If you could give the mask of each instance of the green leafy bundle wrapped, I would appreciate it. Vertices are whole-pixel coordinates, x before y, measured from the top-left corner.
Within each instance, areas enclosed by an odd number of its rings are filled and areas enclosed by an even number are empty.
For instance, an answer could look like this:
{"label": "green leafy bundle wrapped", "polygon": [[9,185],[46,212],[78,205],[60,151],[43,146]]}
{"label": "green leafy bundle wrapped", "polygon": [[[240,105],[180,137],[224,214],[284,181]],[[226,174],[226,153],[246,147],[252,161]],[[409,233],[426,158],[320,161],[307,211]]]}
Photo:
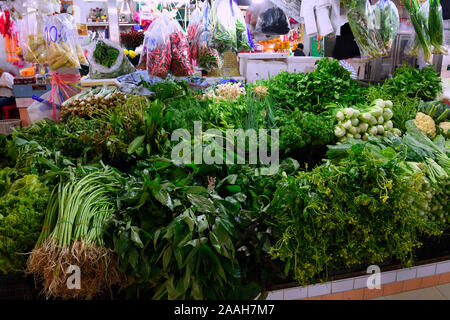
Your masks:
{"label": "green leafy bundle wrapped", "polygon": [[376,4],[372,6],[374,11],[375,16],[376,28],[380,35],[383,41],[384,47],[386,51],[390,51],[395,40],[396,36],[398,32],[400,20],[398,10],[394,3],[390,0],[379,0]]}
{"label": "green leafy bundle wrapped", "polygon": [[352,31],[362,56],[371,59],[386,56],[387,52],[384,47],[383,40],[381,36],[375,27],[376,21],[374,12],[368,0],[343,0],[346,9],[350,27]]}
{"label": "green leafy bundle wrapped", "polygon": [[447,55],[448,51],[444,44],[443,21],[442,8],[440,4],[439,0],[429,0],[429,7],[428,26],[430,34],[431,45],[433,46],[433,54],[442,54]]}
{"label": "green leafy bundle wrapped", "polygon": [[413,46],[409,51],[408,54],[412,56],[419,57],[420,50],[423,50],[424,60],[429,64],[431,64],[431,41],[430,39],[427,18],[420,6],[419,0],[401,0],[407,10],[410,16],[416,35]]}

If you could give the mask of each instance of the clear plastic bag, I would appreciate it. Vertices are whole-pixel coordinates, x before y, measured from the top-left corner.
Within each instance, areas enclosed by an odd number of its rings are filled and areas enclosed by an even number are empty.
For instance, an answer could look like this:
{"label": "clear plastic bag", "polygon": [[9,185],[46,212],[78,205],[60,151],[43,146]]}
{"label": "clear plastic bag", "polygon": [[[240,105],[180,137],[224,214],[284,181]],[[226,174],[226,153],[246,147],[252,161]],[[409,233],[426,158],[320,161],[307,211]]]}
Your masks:
{"label": "clear plastic bag", "polygon": [[171,49],[171,54],[170,73],[175,76],[183,77],[192,75],[194,71],[192,63],[189,44],[185,34],[179,22],[171,18],[168,23],[168,28],[170,45]]}
{"label": "clear plastic bag", "polygon": [[212,21],[212,26],[211,45],[215,48],[221,53],[223,53],[231,49],[237,50],[237,40],[235,19],[233,15],[232,8],[230,4],[230,0],[217,0],[214,4],[211,12],[212,16],[211,23]]}
{"label": "clear plastic bag", "polygon": [[34,8],[36,8],[43,14],[48,14],[59,13],[60,11],[61,5],[59,0],[37,0],[37,6]]}
{"label": "clear plastic bag", "polygon": [[47,59],[47,44],[45,40],[44,31],[44,25],[42,16],[37,12],[33,12],[28,14],[24,15],[22,19],[18,21],[17,26],[17,31],[20,36],[19,40],[19,44],[22,49],[23,57],[26,62],[41,64],[45,63]]}
{"label": "clear plastic bag", "polygon": [[411,56],[421,58],[428,64],[432,63],[431,41],[429,32],[428,27],[428,1],[421,6],[419,6],[419,0],[402,0],[402,1],[410,16],[411,21],[415,31],[415,35],[409,42],[406,47],[406,53]]}
{"label": "clear plastic bag", "polygon": [[68,21],[68,22],[72,27],[72,29],[73,37],[76,49],[77,56],[79,61],[81,65],[85,65],[85,66],[89,65],[89,64],[80,43],[80,40],[75,20],[73,16],[69,14],[62,14]]}
{"label": "clear plastic bag", "polygon": [[145,67],[150,77],[154,76],[162,78],[166,78],[168,76],[170,69],[171,57],[170,34],[168,29],[169,19],[167,16],[161,15],[153,21],[146,33],[144,43],[144,51],[142,56],[146,56],[140,64],[141,67],[145,61]]}
{"label": "clear plastic bag", "polygon": [[237,3],[236,0],[232,0],[232,12],[235,18],[236,31],[237,39],[237,43],[236,47],[238,51],[244,51],[252,49],[251,40],[250,34],[246,24],[244,16]]}
{"label": "clear plastic bag", "polygon": [[347,11],[347,15],[349,23],[351,29],[362,56],[366,58],[371,59],[382,57],[388,54],[384,47],[383,41],[381,36],[375,28],[376,18],[369,0],[344,0],[344,5]]}
{"label": "clear plastic bag", "polygon": [[57,15],[50,16],[45,19],[44,34],[47,45],[47,56],[50,70],[54,71],[63,68],[73,68],[80,69],[80,64],[76,52],[76,45],[72,29],[72,25],[65,15],[66,14],[55,14]]}
{"label": "clear plastic bag", "polygon": [[189,20],[189,24],[187,30],[187,39],[189,43],[191,59],[196,62],[198,55],[198,42],[199,28],[201,27],[203,19],[203,13],[199,6],[192,13]]}
{"label": "clear plastic bag", "polygon": [[442,7],[440,4],[439,0],[430,0],[423,4],[426,12],[426,6],[430,7],[429,8],[428,13],[428,28],[430,35],[431,44],[433,48],[432,54],[439,54],[448,55],[448,50],[445,46],[446,40],[445,42],[444,35],[443,18]]}
{"label": "clear plastic bag", "polygon": [[107,79],[116,78],[122,75],[131,73],[135,71],[134,67],[125,55],[121,47],[112,41],[105,39],[99,39],[90,44],[88,48],[87,58],[89,62],[89,75],[91,79]]}
{"label": "clear plastic bag", "polygon": [[400,20],[398,10],[395,4],[390,0],[379,0],[376,4],[372,6],[375,16],[375,25],[376,29],[379,33],[383,41],[384,47],[389,53],[395,40],[398,32]]}
{"label": "clear plastic bag", "polygon": [[217,49],[211,46],[210,46],[212,34],[211,30],[212,26],[211,19],[211,14],[212,10],[207,1],[205,1],[202,6],[202,15],[203,13],[202,23],[199,28],[197,33],[196,40],[198,43],[198,50],[197,63],[198,67],[204,70],[209,72],[213,69],[220,69],[223,63],[223,60],[221,55]]}
{"label": "clear plastic bag", "polygon": [[290,26],[289,21],[287,15],[283,11],[283,10],[270,1],[266,0],[260,9],[260,11],[255,29],[259,33],[271,35],[284,35],[288,34],[290,30]]}

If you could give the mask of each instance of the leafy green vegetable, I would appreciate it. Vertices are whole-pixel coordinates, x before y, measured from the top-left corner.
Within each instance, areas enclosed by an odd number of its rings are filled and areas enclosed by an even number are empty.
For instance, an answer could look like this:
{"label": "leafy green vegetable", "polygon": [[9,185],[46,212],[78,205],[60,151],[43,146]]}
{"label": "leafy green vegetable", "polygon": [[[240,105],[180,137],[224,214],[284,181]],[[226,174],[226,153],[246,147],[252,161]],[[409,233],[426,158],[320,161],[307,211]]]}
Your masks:
{"label": "leafy green vegetable", "polygon": [[[16,181],[8,188],[6,192],[0,193],[0,274],[8,274],[25,270],[27,256],[23,254],[30,252],[33,248],[39,236],[43,222],[45,209],[47,205],[49,193],[47,187],[39,181],[38,177],[34,175],[28,175]],[[9,169],[4,169],[0,171],[0,176],[4,175]]]}
{"label": "leafy green vegetable", "polygon": [[111,47],[107,45],[102,41],[98,41],[95,50],[93,54],[93,56],[97,63],[98,63],[108,68],[115,64],[119,55],[119,51],[115,48]]}

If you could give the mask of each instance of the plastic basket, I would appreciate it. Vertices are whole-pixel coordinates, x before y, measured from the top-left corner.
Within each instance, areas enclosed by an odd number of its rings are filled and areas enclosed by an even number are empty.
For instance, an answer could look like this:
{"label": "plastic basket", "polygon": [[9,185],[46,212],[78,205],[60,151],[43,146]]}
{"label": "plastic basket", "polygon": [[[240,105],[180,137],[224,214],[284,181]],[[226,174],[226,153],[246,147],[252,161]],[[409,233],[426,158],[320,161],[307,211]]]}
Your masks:
{"label": "plastic basket", "polygon": [[21,123],[21,120],[19,119],[8,119],[6,120],[0,120],[0,134],[10,134],[12,133],[14,128],[19,127],[20,127]]}

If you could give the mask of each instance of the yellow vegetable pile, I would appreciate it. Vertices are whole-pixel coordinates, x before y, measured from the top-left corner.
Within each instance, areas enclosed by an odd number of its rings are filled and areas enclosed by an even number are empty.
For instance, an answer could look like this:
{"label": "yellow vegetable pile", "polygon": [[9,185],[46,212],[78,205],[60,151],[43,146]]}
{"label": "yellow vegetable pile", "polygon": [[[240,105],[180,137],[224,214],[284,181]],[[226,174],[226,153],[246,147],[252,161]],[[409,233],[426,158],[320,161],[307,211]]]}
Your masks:
{"label": "yellow vegetable pile", "polygon": [[49,47],[49,57],[48,55],[49,66],[51,70],[56,70],[64,67],[69,68],[78,68],[79,66],[78,60],[76,56],[72,52],[71,48],[65,43],[58,43],[52,42]]}
{"label": "yellow vegetable pile", "polygon": [[44,35],[43,33],[40,33],[36,35],[29,35],[28,38],[28,49],[27,47],[25,58],[24,56],[25,61],[30,62],[38,63],[40,64],[44,64],[46,60],[46,51],[47,49],[45,40]]}

